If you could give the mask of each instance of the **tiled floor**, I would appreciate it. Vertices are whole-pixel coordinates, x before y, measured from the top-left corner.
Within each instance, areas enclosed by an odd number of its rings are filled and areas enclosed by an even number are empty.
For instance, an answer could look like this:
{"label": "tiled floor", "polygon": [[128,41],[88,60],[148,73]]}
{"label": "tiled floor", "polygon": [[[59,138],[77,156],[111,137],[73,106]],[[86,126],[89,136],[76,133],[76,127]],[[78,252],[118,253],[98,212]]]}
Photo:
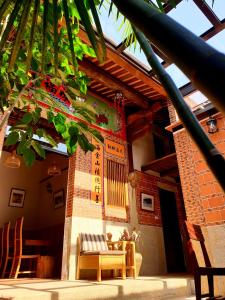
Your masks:
{"label": "tiled floor", "polygon": [[100,283],[91,281],[78,280],[74,281],[67,281],[34,279],[2,280],[0,282],[0,299],[27,300],[97,300],[159,300],[163,299],[172,300],[192,300],[196,298],[192,296],[192,281],[190,277],[181,276],[177,277],[171,276],[159,276],[155,277],[140,277],[136,279],[130,279],[122,280],[118,279],[112,280],[105,280]]}

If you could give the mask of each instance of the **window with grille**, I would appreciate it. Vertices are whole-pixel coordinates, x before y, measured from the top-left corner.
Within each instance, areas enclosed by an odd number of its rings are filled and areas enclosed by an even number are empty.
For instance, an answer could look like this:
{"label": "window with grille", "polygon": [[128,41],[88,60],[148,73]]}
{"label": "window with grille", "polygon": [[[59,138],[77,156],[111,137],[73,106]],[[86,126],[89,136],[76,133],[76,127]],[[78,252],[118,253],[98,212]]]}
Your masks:
{"label": "window with grille", "polygon": [[107,204],[112,206],[119,207],[125,207],[127,202],[127,186],[126,181],[127,183],[126,168],[124,164],[122,164],[118,163],[111,160],[107,160]]}

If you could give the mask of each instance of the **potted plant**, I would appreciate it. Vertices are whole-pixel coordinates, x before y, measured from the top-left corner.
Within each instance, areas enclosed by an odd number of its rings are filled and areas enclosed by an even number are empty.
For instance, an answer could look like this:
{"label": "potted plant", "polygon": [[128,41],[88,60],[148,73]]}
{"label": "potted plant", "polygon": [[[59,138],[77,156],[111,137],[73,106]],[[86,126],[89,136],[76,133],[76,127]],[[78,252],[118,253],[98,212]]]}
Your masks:
{"label": "potted plant", "polygon": [[[121,235],[119,240],[124,241],[130,241],[135,242],[135,249],[136,247],[136,242],[139,240],[140,236],[140,231],[136,231],[136,228],[134,227],[131,232],[131,235],[127,229],[124,229],[122,234]],[[136,276],[140,275],[139,274],[142,262],[142,254],[138,252],[135,251],[135,255],[136,271]],[[132,256],[130,244],[129,243],[126,245],[127,257],[127,266],[132,265],[132,263],[133,262],[129,261],[133,259]],[[128,272],[128,276],[130,276],[130,272]]]}

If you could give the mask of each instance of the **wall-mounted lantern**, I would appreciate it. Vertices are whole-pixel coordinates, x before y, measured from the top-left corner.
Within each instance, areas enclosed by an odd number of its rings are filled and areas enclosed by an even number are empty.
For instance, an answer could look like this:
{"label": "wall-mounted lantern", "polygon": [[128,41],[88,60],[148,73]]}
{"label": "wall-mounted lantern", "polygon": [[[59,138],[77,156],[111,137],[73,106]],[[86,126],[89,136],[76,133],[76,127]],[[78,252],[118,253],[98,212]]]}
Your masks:
{"label": "wall-mounted lantern", "polygon": [[137,174],[134,172],[130,172],[128,176],[128,181],[133,189],[134,188],[137,186],[138,180]]}
{"label": "wall-mounted lantern", "polygon": [[61,170],[55,162],[54,160],[53,162],[48,168],[47,172],[49,176],[56,176],[61,174]]}
{"label": "wall-mounted lantern", "polygon": [[15,149],[6,159],[3,164],[7,167],[12,168],[19,168],[21,163],[19,156],[17,155]]}
{"label": "wall-mounted lantern", "polygon": [[217,121],[214,117],[210,116],[206,123],[208,128],[208,133],[214,133],[218,131],[217,122]]}

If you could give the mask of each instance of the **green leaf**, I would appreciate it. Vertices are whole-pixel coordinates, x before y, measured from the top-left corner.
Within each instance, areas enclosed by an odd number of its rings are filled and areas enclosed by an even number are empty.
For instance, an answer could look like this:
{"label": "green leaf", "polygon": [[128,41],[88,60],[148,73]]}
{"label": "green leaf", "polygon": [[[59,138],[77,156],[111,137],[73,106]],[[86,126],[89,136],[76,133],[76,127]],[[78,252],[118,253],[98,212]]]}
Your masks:
{"label": "green leaf", "polygon": [[27,166],[32,166],[32,165],[35,160],[35,153],[32,149],[28,148],[26,148],[23,152],[23,157],[24,161]]}
{"label": "green leaf", "polygon": [[90,146],[89,148],[89,142],[85,135],[83,134],[81,135],[79,135],[78,138],[78,142],[80,146],[85,153],[89,150]]}
{"label": "green leaf", "polygon": [[87,124],[81,123],[83,122],[78,122],[77,125],[81,127],[85,130],[88,130],[88,128]]}
{"label": "green leaf", "polygon": [[63,114],[59,113],[55,116],[54,115],[53,123],[56,124],[64,124],[66,120],[66,118]]}
{"label": "green leaf", "polygon": [[70,138],[70,134],[69,134],[68,130],[65,130],[62,134],[61,132],[61,136],[62,136],[64,140],[66,140]]}
{"label": "green leaf", "polygon": [[16,144],[19,139],[19,133],[15,131],[12,132],[11,131],[6,140],[6,144],[7,146]]}
{"label": "green leaf", "polygon": [[66,140],[66,144],[68,153],[71,154],[72,154],[76,151],[77,147],[78,136],[74,135],[72,137]]}
{"label": "green leaf", "polygon": [[20,123],[27,124],[28,124],[33,120],[32,113],[27,112],[27,113],[24,114],[24,115],[20,121]]}
{"label": "green leaf", "polygon": [[25,150],[26,149],[28,144],[26,140],[22,140],[17,147],[17,154],[22,155]]}
{"label": "green leaf", "polygon": [[37,142],[33,140],[32,139],[31,144],[32,146],[37,153],[40,157],[45,158],[45,151],[38,142]]}
{"label": "green leaf", "polygon": [[43,134],[44,138],[54,147],[58,146],[57,145],[57,143],[53,138],[53,137],[48,134],[44,131]]}
{"label": "green leaf", "polygon": [[90,131],[95,138],[102,143],[104,142],[104,138],[99,131],[98,131],[94,129],[90,129]]}
{"label": "green leaf", "polygon": [[40,128],[39,127],[36,131],[36,133],[38,136],[40,138],[44,136],[44,129]]}
{"label": "green leaf", "polygon": [[[71,136],[76,135],[78,135],[79,131],[77,127],[76,126],[76,125],[71,125],[73,126],[69,127],[68,131]],[[75,122],[70,122],[73,124],[74,123],[75,124]]]}
{"label": "green leaf", "polygon": [[59,123],[58,124],[54,124],[57,131],[57,132],[61,134],[65,132],[67,128],[66,128],[65,124]]}
{"label": "green leaf", "polygon": [[47,118],[50,123],[52,123],[54,119],[54,117],[55,117],[53,112],[52,111],[48,111],[47,114]]}
{"label": "green leaf", "polygon": [[33,122],[35,125],[39,120],[41,116],[41,111],[43,110],[39,107],[37,107],[36,106],[35,111],[32,112],[32,116]]}

